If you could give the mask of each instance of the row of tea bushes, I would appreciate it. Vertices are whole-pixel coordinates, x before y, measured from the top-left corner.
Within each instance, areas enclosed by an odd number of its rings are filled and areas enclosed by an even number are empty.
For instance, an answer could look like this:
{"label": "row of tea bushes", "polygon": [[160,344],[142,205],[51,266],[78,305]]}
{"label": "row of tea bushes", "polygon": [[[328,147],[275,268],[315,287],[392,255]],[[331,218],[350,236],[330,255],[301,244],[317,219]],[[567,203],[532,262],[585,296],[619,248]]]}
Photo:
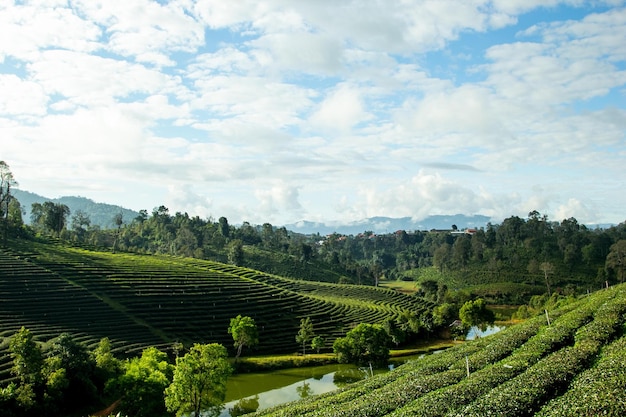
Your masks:
{"label": "row of tea bushes", "polygon": [[543,359],[518,376],[500,385],[464,409],[457,415],[468,416],[517,416],[533,414],[546,402],[552,398],[560,395],[566,391],[571,380],[579,373],[590,366],[603,345],[609,342],[619,332],[626,308],[625,296],[624,291],[608,291],[603,293],[604,297],[597,297],[591,305],[602,303],[597,309],[593,321],[578,330],[575,336],[575,342],[573,346],[567,346]]}
{"label": "row of tea bushes", "polygon": [[605,347],[596,365],[577,376],[565,394],[547,403],[535,416],[540,417],[600,416],[626,416],[626,336],[622,336],[620,339]]}
{"label": "row of tea bushes", "polygon": [[[551,324],[541,315],[491,336],[467,343],[404,365],[387,374],[345,387],[339,391],[257,412],[258,416],[420,416],[513,416],[532,415],[545,403],[565,392],[573,378],[592,365],[601,348],[623,332],[624,315],[626,311],[626,287],[621,286],[598,292],[550,313]],[[617,354],[611,351],[611,363],[617,362]],[[625,383],[614,382],[617,391]],[[467,365],[471,373],[467,377]]]}

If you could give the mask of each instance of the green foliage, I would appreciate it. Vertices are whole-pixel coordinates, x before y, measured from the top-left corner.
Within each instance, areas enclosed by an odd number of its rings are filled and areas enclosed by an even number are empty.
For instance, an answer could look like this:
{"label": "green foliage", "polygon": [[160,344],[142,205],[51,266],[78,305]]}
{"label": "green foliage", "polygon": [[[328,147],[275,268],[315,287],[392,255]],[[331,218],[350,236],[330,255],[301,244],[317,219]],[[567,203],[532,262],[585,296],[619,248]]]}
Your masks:
{"label": "green foliage", "polygon": [[71,334],[63,333],[52,341],[46,361],[46,372],[48,376],[48,393],[53,392],[53,402],[57,404],[66,404],[71,403],[73,407],[80,409],[97,403],[98,396],[97,389],[94,383],[94,376],[96,365],[94,358],[83,344],[77,342]]}
{"label": "green foliage", "polygon": [[495,316],[493,312],[488,309],[483,299],[480,298],[473,301],[469,301],[464,304],[459,311],[459,317],[465,326],[470,327],[477,326],[483,331],[486,329],[487,325],[492,324],[495,320]]}
{"label": "green foliage", "polygon": [[339,363],[349,363],[366,364],[370,363],[379,365],[384,364],[389,360],[389,348],[390,338],[381,325],[374,325],[362,323],[348,332],[345,337],[336,339],[333,345],[333,350],[338,356]]}
{"label": "green foliage", "polygon": [[448,326],[459,316],[459,311],[456,305],[451,303],[444,303],[439,305],[433,309],[433,321],[436,326]]}
{"label": "green foliage", "polygon": [[259,343],[258,336],[258,330],[255,321],[251,317],[238,315],[237,317],[231,319],[229,328],[227,333],[231,334],[234,341],[234,345],[237,351],[236,358],[240,356],[244,346],[253,347]]}
{"label": "green foliage", "polygon": [[234,265],[242,265],[244,257],[243,244],[244,243],[240,240],[237,239],[232,241],[228,244],[228,262]]}
{"label": "green foliage", "polygon": [[303,354],[306,354],[306,344],[314,337],[314,333],[313,324],[310,317],[301,319],[300,328],[295,338],[296,342],[302,345]]}
{"label": "green foliage", "polygon": [[23,327],[10,339],[9,348],[13,361],[12,372],[20,381],[24,385],[28,384],[33,385],[39,384],[42,380],[43,360],[43,355],[41,347],[36,343],[30,330]]}
{"label": "green foliage", "polygon": [[226,382],[232,371],[227,359],[227,350],[220,344],[209,344],[205,345],[195,344],[183,357],[177,358],[172,383],[165,391],[165,403],[168,410],[174,412],[179,416],[189,413],[196,417],[202,412],[208,412],[213,415],[219,412],[226,393]]}
{"label": "green foliage", "polygon": [[36,203],[33,204],[31,210],[31,222],[33,225],[41,230],[60,236],[62,231],[65,229],[67,222],[67,218],[70,214],[70,210],[66,205],[47,201],[42,204]]}
{"label": "green foliage", "polygon": [[311,342],[311,348],[317,352],[319,355],[320,350],[324,348],[325,346],[325,341],[324,337],[318,335],[318,336],[313,337],[312,341]]}
{"label": "green foliage", "polygon": [[153,417],[166,415],[166,411],[164,399],[164,390],[171,384],[174,368],[168,361],[167,355],[153,346],[143,351],[141,357],[128,360],[124,366],[124,373],[116,379],[109,382],[107,389],[112,396],[122,399],[120,408],[124,414],[139,417]]}

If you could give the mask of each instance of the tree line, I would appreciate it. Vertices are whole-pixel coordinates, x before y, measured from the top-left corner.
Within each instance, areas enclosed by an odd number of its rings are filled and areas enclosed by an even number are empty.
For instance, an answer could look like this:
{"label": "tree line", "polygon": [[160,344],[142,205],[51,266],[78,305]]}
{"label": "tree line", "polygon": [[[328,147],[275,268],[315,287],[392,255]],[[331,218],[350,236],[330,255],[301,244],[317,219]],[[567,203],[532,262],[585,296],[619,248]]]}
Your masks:
{"label": "tree line", "polygon": [[401,230],[379,235],[367,231],[358,235],[304,235],[265,223],[257,226],[246,222],[238,226],[231,225],[225,217],[205,219],[178,212],[171,214],[166,206],[159,206],[150,212],[143,210],[134,219],[124,219],[121,213],[114,216],[112,229],[103,229],[92,225],[88,215],[81,211],[71,213],[66,205],[50,202],[32,205],[30,226],[24,225],[19,202],[10,193],[17,184],[7,164],[0,161],[0,214],[4,244],[8,236],[33,237],[39,234],[54,236],[70,242],[113,250],[177,255],[220,261],[296,278],[365,285],[377,285],[381,279],[425,279],[427,271],[437,271],[436,280],[446,277],[468,285],[490,282],[503,282],[520,279],[531,284],[546,284],[547,293],[570,284],[580,291],[598,287],[606,282],[624,282],[626,265],[626,223],[604,229],[593,229],[581,224],[574,218],[552,221],[537,211],[530,212],[526,218],[511,216],[500,223],[473,230],[460,230],[452,224],[450,230],[412,231]]}

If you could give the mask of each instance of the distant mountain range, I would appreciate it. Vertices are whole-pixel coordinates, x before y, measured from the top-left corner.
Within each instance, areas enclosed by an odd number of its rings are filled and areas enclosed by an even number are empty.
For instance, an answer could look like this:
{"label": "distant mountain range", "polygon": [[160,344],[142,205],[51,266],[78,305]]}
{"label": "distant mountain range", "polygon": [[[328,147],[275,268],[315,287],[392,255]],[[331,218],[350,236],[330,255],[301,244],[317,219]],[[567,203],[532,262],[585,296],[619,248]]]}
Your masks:
{"label": "distant mountain range", "polygon": [[[454,224],[459,230],[484,227],[493,219],[483,215],[470,215],[456,214],[454,215],[433,215],[421,220],[415,220],[410,217],[395,218],[385,217],[373,217],[347,223],[335,222],[313,222],[305,220],[294,223],[283,225],[287,229],[296,233],[325,235],[336,233],[347,235],[355,235],[368,231],[379,234],[392,233],[398,230],[413,231],[418,230],[451,229]],[[118,206],[104,203],[98,203],[84,197],[69,196],[52,199],[26,191],[15,189],[13,191],[25,211],[24,219],[25,223],[30,223],[31,204],[36,203],[42,203],[50,201],[67,205],[71,212],[70,216],[78,210],[82,210],[90,217],[92,225],[96,225],[102,228],[114,228],[113,217],[121,212],[125,223],[129,223],[140,214],[135,211]],[[587,227],[594,228],[607,228],[615,224],[594,224]]]}
{"label": "distant mountain range", "polygon": [[[409,231],[416,230],[449,229],[455,224],[459,229],[484,227],[490,221],[489,217],[478,215],[469,216],[460,214],[454,215],[438,215],[430,216],[422,220],[416,221],[409,217],[398,218],[382,217],[374,217],[348,223],[327,223],[311,222],[306,220],[295,223],[284,225],[287,229],[297,233],[308,234],[318,233],[324,235],[335,233],[354,235],[368,231],[376,233],[392,233],[398,230],[405,230]],[[14,195],[19,201],[25,212],[24,219],[25,223],[30,223],[31,207],[33,203],[42,204],[47,201],[64,204],[68,206],[71,212],[70,217],[77,211],[81,210],[89,216],[92,225],[96,225],[102,228],[109,228],[114,227],[113,218],[121,212],[125,223],[129,223],[140,214],[135,211],[118,206],[104,203],[98,203],[84,197],[68,196],[52,199],[25,190],[13,189]]]}
{"label": "distant mountain range", "polygon": [[70,218],[76,211],[81,210],[89,216],[92,226],[98,226],[102,228],[110,228],[114,227],[114,216],[122,212],[124,223],[130,223],[140,213],[119,206],[103,203],[97,203],[90,199],[84,197],[66,196],[54,199],[49,198],[30,192],[17,189],[13,189],[13,193],[21,205],[25,212],[23,219],[25,223],[30,223],[31,207],[33,203],[37,203],[42,204],[47,201],[51,201],[55,203],[65,204],[70,210]]}
{"label": "distant mountain range", "polygon": [[285,225],[286,229],[296,232],[306,234],[312,234],[317,233],[324,235],[335,233],[350,235],[355,235],[368,231],[376,233],[392,233],[398,230],[412,231],[416,230],[449,229],[454,225],[460,230],[467,228],[477,228],[484,227],[491,220],[490,217],[479,215],[470,215],[457,214],[455,215],[433,215],[421,220],[415,220],[410,217],[395,218],[385,217],[374,217],[343,224],[338,223],[334,224],[319,223],[307,221],[303,221],[291,224]]}

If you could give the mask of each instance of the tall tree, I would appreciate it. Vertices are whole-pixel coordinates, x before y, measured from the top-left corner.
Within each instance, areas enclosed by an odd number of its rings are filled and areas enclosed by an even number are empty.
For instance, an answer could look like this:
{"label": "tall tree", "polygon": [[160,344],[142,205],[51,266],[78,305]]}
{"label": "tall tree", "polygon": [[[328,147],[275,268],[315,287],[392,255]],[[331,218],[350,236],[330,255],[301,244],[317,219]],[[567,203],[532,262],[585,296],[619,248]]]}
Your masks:
{"label": "tall tree", "polygon": [[17,403],[24,409],[30,409],[36,407],[39,402],[41,402],[42,393],[43,373],[44,359],[41,347],[35,341],[30,331],[23,326],[11,339],[9,343],[9,350],[13,360],[12,373],[18,378],[19,384],[17,388],[16,397]]}
{"label": "tall tree", "polygon": [[625,278],[626,262],[626,240],[620,240],[614,244],[610,247],[610,251],[606,259],[605,265],[606,269],[614,271],[619,282],[623,283]]}
{"label": "tall tree", "polygon": [[80,408],[92,405],[97,399],[97,390],[94,384],[95,370],[96,366],[95,359],[84,345],[75,340],[73,336],[68,333],[63,333],[52,341],[46,361],[47,372],[57,376],[61,375],[64,380],[62,384],[63,388],[62,392],[58,393],[56,401],[62,410],[69,411],[66,407],[70,407]]}
{"label": "tall tree", "polygon": [[551,289],[549,276],[553,274],[555,269],[553,264],[550,262],[542,262],[539,267],[542,272],[543,272],[544,276],[545,283],[546,283],[548,297],[549,296],[551,295]]}
{"label": "tall tree", "polygon": [[226,238],[228,238],[230,234],[230,227],[228,221],[226,217],[220,217],[218,221],[219,223],[219,228],[220,234]]}
{"label": "tall tree", "polygon": [[8,165],[5,161],[0,160],[0,217],[3,221],[3,243],[6,247],[8,237],[9,223],[9,206],[13,198],[11,192],[12,187],[17,186],[17,183]]}
{"label": "tall tree", "polygon": [[234,346],[237,348],[236,359],[238,359],[244,346],[252,347],[258,344],[258,330],[255,321],[251,317],[238,315],[237,317],[231,319],[229,328],[228,329],[228,333],[232,335],[234,342]]}
{"label": "tall tree", "polygon": [[165,392],[165,403],[168,410],[174,412],[179,416],[189,413],[195,417],[199,417],[200,413],[209,411],[211,415],[216,415],[220,409],[225,397],[227,379],[233,371],[228,361],[226,349],[221,345],[213,343],[205,345],[195,344],[185,356],[177,358],[172,382]]}
{"label": "tall tree", "polygon": [[302,343],[303,355],[306,354],[306,344],[314,337],[314,333],[313,324],[309,316],[306,318],[301,319],[300,328],[295,338],[297,343]]}
{"label": "tall tree", "polygon": [[71,219],[71,227],[75,234],[76,234],[76,238],[79,242],[83,241],[88,228],[91,224],[91,220],[88,214],[81,210],[77,210],[74,214]]}
{"label": "tall tree", "polygon": [[59,236],[66,226],[67,218],[70,213],[70,208],[63,204],[56,204],[50,201],[47,201],[42,204],[36,203],[32,203],[31,214],[31,223],[36,227],[42,230],[54,233]]}
{"label": "tall tree", "polygon": [[242,265],[244,257],[243,243],[240,239],[236,239],[231,241],[228,245],[228,251],[227,255],[228,259],[228,262],[234,265]]}

